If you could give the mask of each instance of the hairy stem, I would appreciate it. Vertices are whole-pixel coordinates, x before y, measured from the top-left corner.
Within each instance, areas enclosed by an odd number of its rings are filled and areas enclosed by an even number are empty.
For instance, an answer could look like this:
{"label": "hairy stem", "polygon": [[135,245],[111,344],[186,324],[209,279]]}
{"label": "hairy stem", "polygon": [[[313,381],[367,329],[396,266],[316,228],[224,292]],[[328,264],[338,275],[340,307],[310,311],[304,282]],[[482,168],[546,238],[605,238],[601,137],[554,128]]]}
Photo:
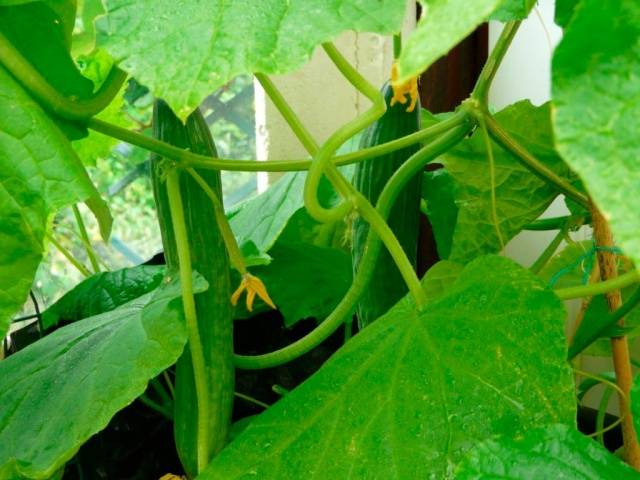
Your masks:
{"label": "hairy stem", "polygon": [[399,31],[399,33],[393,35],[393,51],[394,59],[398,59],[401,53],[402,47],[402,35]]}
{"label": "hairy stem", "polygon": [[45,236],[58,250],[84,277],[88,277],[92,275],[85,265],[74,257],[72,253],[68,250],[59,242],[55,238],[52,234],[46,232]]}
{"label": "hairy stem", "polygon": [[73,212],[79,231],[82,242],[88,257],[93,269],[94,273],[100,272],[100,268],[98,260],[95,252],[91,243],[80,211],[75,203],[72,207]]}
{"label": "hairy stem", "polygon": [[[103,134],[142,148],[177,162],[182,166],[202,169],[232,171],[269,172],[306,171],[311,167],[312,159],[274,160],[264,161],[250,160],[224,159],[193,153],[187,150],[176,147],[164,142],[95,118],[87,120],[87,127],[93,130]],[[333,157],[332,161],[337,166],[347,165],[386,155],[391,152],[422,142],[428,141],[449,130],[452,126],[450,118],[430,127],[401,138],[386,143],[347,154]]]}
{"label": "hairy stem", "polygon": [[495,163],[492,144],[491,143],[484,118],[485,117],[479,116],[479,124],[487,152],[487,156],[489,165],[490,180],[491,198],[491,213],[494,226],[499,241],[501,253],[504,250],[505,244],[503,236],[501,231],[500,224],[497,213]]}
{"label": "hairy stem", "polygon": [[243,394],[239,392],[234,392],[234,396],[241,399],[258,406],[264,409],[269,409],[270,405],[266,403],[252,397],[248,395]]}
{"label": "hairy stem", "polygon": [[504,148],[512,153],[524,166],[546,182],[555,186],[558,190],[584,207],[588,209],[589,205],[588,198],[581,192],[542,163],[537,159],[513,138],[509,135],[489,113],[484,113],[484,118],[489,132],[496,142]]}
{"label": "hairy stem", "polygon": [[592,222],[591,221],[590,215],[585,218],[579,218],[578,216],[569,215],[563,216],[540,219],[524,226],[522,229],[532,231],[540,231],[557,230],[562,229],[567,221],[571,221],[577,225],[578,223],[583,224]]}
{"label": "hairy stem", "polygon": [[[616,375],[616,382],[625,395],[619,395],[619,409],[624,418],[622,425],[622,430],[624,445],[624,460],[636,470],[640,470],[640,446],[636,434],[629,402],[629,396],[633,379],[627,336],[611,338],[611,343],[613,362]],[[614,243],[612,234],[607,222],[595,205],[591,208],[591,215],[593,219],[594,239],[598,247],[614,248]],[[613,280],[618,276],[617,269],[616,254],[608,250],[600,249],[597,252],[601,278],[605,280]],[[622,306],[622,298],[620,289],[608,291],[605,295],[610,312],[614,312]],[[624,320],[622,316],[618,322],[619,327],[624,327]]]}
{"label": "hairy stem", "polygon": [[480,101],[483,105],[487,105],[487,99],[490,86],[505,55],[521,23],[520,21],[511,21],[505,25],[492,51],[479,76],[471,96]]}
{"label": "hairy stem", "polygon": [[145,394],[142,394],[138,399],[145,405],[158,413],[170,421],[173,421],[173,415],[172,411],[152,400]]}
{"label": "hairy stem", "polygon": [[171,216],[174,229],[176,246],[179,263],[179,269],[184,313],[187,329],[195,383],[198,413],[197,446],[197,458],[198,472],[202,471],[209,462],[209,448],[208,443],[211,435],[208,431],[210,410],[205,360],[197,322],[195,299],[193,291],[191,257],[179,181],[179,172],[174,170],[167,174],[167,190]]}
{"label": "hairy stem", "polygon": [[[369,224],[371,228],[386,247],[399,270],[418,308],[422,308],[426,304],[427,300],[425,292],[413,266],[407,256],[399,241],[389,226],[386,222],[386,217],[383,217],[362,194],[358,192],[352,193],[355,207],[358,212]],[[361,269],[364,262],[364,256],[360,266]]]}
{"label": "hairy stem", "polygon": [[616,310],[610,313],[609,317],[597,331],[592,332],[590,336],[578,346],[572,344],[569,349],[568,358],[570,361],[583,351],[599,338],[603,336],[608,329],[617,324],[632,310],[640,303],[640,288],[637,288],[632,296]]}
{"label": "hairy stem", "polygon": [[[344,125],[334,132],[321,147],[313,159],[304,187],[304,204],[309,214],[320,222],[332,222],[344,218],[354,207],[349,196],[350,192],[345,181],[330,160],[337,149],[346,141],[375,121],[384,113],[386,106],[383,98],[373,86],[355,69],[346,60],[332,44],[323,44],[324,50],[336,67],[357,89],[365,94],[373,103],[372,107],[354,120]],[[343,199],[339,204],[331,208],[324,208],[318,200],[317,196],[320,180],[324,173]]]}
{"label": "hairy stem", "polygon": [[61,94],[53,87],[47,81],[21,54],[1,32],[0,34],[0,63],[48,110],[60,117],[71,120],[85,120],[97,114],[109,105],[122,86],[128,75],[114,65],[109,73],[101,88],[91,99],[72,99]]}
{"label": "hairy stem", "polygon": [[634,270],[625,274],[609,280],[587,285],[563,288],[554,290],[555,294],[562,300],[574,299],[603,294],[612,291],[622,289],[640,282],[640,272]]}
{"label": "hairy stem", "polygon": [[295,135],[299,140],[307,152],[311,155],[315,155],[318,150],[318,146],[316,142],[290,106],[272,81],[266,75],[259,73],[254,73],[256,78],[262,86],[267,94],[288,124]]}
{"label": "hairy stem", "polygon": [[542,269],[547,264],[558,248],[560,244],[567,234],[569,230],[570,223],[568,220],[563,227],[559,231],[543,251],[536,261],[534,262],[530,268],[531,272],[538,274]]}

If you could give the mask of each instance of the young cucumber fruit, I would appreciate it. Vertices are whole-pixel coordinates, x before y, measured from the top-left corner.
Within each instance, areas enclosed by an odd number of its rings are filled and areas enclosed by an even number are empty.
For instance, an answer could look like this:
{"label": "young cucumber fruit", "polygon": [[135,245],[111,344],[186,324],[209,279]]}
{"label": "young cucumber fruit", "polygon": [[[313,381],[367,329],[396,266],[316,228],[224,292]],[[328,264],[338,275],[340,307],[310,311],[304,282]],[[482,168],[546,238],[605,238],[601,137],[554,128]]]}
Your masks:
{"label": "young cucumber fruit", "polygon": [[[378,259],[371,282],[357,306],[358,325],[362,329],[382,315],[403,296],[407,293],[407,288],[400,273],[388,251],[384,248]],[[361,149],[375,146],[407,135],[418,131],[420,127],[420,107],[418,103],[412,112],[407,112],[407,104],[390,105],[393,94],[391,86],[388,82],[382,89],[387,107],[385,114],[364,131],[360,144]],[[390,213],[389,224],[411,262],[415,265],[416,261],[419,224],[419,212],[422,174],[419,174],[407,184]],[[354,179],[354,186],[374,204],[389,179],[395,172],[420,146],[416,145],[357,164]],[[353,223],[352,238],[352,260],[354,272],[358,269],[369,228],[368,223],[358,216]]]}
{"label": "young cucumber fruit", "polygon": [[[180,177],[180,182],[184,212],[191,254],[192,268],[203,276],[209,284],[209,289],[195,296],[198,326],[205,359],[210,407],[209,438],[210,457],[221,450],[227,440],[233,403],[234,373],[232,361],[233,346],[232,329],[232,307],[230,303],[230,270],[229,259],[216,220],[213,204],[204,191],[185,171]],[[178,453],[187,475],[192,479],[197,473],[197,440],[198,408],[191,357],[188,345],[176,365],[174,423],[174,435]],[[155,138],[200,154],[217,156],[215,146],[207,125],[200,111],[194,111],[184,124],[174,114],[165,102],[157,101],[154,106],[153,119],[153,134]],[[178,259],[165,181],[165,167],[161,158],[153,158],[152,163],[152,179],[166,262],[169,268],[178,269]],[[207,170],[198,172],[218,196],[222,199],[220,172]]]}

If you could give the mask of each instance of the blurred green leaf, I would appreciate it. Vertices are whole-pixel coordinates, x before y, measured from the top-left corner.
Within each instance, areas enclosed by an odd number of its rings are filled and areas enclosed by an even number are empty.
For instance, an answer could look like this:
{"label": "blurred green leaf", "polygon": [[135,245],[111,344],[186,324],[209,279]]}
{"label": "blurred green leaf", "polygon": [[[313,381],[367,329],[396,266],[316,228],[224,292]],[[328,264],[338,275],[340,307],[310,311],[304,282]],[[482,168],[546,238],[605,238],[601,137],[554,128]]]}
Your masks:
{"label": "blurred green leaf", "polygon": [[[640,3],[635,0],[623,0],[615,2],[603,2],[596,0],[583,0],[566,29],[562,40],[554,52],[552,71],[552,90],[554,105],[554,128],[558,151],[581,178],[590,195],[609,222],[614,236],[619,245],[633,261],[640,264],[640,237],[637,232],[640,222],[640,211],[632,200],[636,197],[640,183],[640,172],[636,160],[640,155],[640,142],[636,126],[640,123],[640,82],[637,77],[640,70]],[[598,41],[593,41],[596,30]]]}

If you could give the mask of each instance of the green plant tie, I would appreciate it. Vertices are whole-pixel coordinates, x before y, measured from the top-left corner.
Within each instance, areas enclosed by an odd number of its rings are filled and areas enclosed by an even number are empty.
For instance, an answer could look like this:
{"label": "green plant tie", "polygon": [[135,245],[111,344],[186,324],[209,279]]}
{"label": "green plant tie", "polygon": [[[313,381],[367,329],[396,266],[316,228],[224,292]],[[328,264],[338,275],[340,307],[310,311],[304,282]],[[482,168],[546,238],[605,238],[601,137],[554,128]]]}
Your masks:
{"label": "green plant tie", "polygon": [[587,285],[598,250],[599,251],[605,251],[619,255],[623,254],[622,250],[618,247],[596,246],[594,241],[592,245],[579,257],[569,265],[561,269],[552,276],[548,283],[549,288],[553,288],[562,277],[572,271],[577,267],[584,262],[583,274],[581,280],[581,285]]}

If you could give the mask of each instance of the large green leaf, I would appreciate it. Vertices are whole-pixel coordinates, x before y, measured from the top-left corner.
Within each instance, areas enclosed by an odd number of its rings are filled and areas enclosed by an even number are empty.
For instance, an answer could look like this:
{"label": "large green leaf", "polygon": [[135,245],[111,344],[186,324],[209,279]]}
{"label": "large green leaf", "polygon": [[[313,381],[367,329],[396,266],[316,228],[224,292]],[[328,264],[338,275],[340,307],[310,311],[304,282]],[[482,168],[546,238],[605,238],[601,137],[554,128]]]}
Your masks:
{"label": "large green leaf", "polygon": [[484,479],[509,479],[518,480],[541,479],[573,479],[596,480],[607,479],[630,480],[638,478],[638,473],[597,443],[582,434],[573,428],[562,425],[551,425],[546,427],[530,431],[514,439],[506,437],[484,441],[472,449],[456,473],[456,479],[461,480]]}
{"label": "large green leaf", "polygon": [[[71,457],[88,438],[104,428],[115,413],[127,405],[144,392],[147,382],[175,362],[181,353],[186,342],[186,333],[183,323],[179,284],[173,281],[114,310],[62,328],[0,363],[0,478],[48,478]],[[195,284],[200,292],[207,286],[200,276]]]}
{"label": "large green leaf", "polygon": [[159,286],[165,272],[165,266],[141,265],[135,267],[95,274],[81,282],[42,313],[42,328],[48,329],[62,322],[69,323],[113,310],[121,305],[152,291]]}
{"label": "large green leaf", "polygon": [[419,0],[423,7],[423,14],[415,30],[404,44],[398,65],[399,75],[399,81],[403,82],[421,73],[442,56],[446,55],[449,51],[489,17],[494,10],[501,4],[501,0],[475,0],[472,4],[467,0]]}
{"label": "large green leaf", "polygon": [[238,75],[256,72],[268,74],[284,73],[296,69],[306,62],[317,45],[332,40],[345,30],[366,31],[389,34],[399,30],[405,10],[405,2],[395,0],[262,0],[248,4],[246,0],[231,0],[223,2],[211,0],[186,0],[179,2],[172,0],[105,0],[107,14],[96,21],[98,45],[105,47],[126,71],[130,73],[141,83],[149,87],[157,97],[163,98],[183,120],[206,96]]}
{"label": "large green leaf", "polygon": [[[473,136],[442,156],[437,161],[443,163],[453,180],[453,192],[458,211],[451,252],[449,259],[463,264],[480,255],[499,251],[501,246],[492,214],[491,181],[486,148],[481,131],[476,131]],[[522,230],[523,226],[540,216],[557,195],[557,191],[519,163],[513,155],[492,142],[495,163],[496,213],[502,238],[505,243]],[[553,148],[553,136],[550,124],[550,104],[535,107],[527,100],[512,105],[496,114],[496,120],[517,140],[543,163],[561,176],[569,176],[569,170]],[[436,221],[433,225],[436,233],[450,227],[445,223],[441,224]],[[442,184],[441,188],[448,188],[447,184]]]}
{"label": "large green leaf", "polygon": [[[43,252],[43,241],[48,218],[57,210],[69,204],[90,199],[95,212],[106,208],[78,159],[64,136],[41,109],[22,89],[5,70],[0,68],[0,210],[2,214],[0,221],[0,338],[4,337],[11,317],[25,301]],[[108,221],[103,227],[103,233],[108,234]]]}
{"label": "large green leaf", "polygon": [[575,420],[574,391],[571,370],[565,362],[566,349],[563,332],[564,310],[559,300],[531,274],[508,259],[492,256],[479,259],[466,267],[455,284],[443,295],[419,312],[409,297],[403,299],[385,315],[350,341],[312,377],[254,420],[240,436],[222,452],[201,475],[200,479],[276,478],[280,479],[327,478],[448,478],[466,450],[492,434],[516,435],[547,423],[573,424]]}
{"label": "large green leaf", "polygon": [[635,0],[623,0],[615,2],[601,2],[597,0],[583,0],[573,17],[560,44],[555,51],[553,61],[553,97],[555,105],[554,120],[558,150],[569,164],[581,177],[587,189],[609,222],[618,243],[635,262],[640,262],[640,212],[635,202],[640,186],[640,171],[638,164],[640,145],[637,128],[640,123],[640,81],[637,76],[640,69],[640,3]]}

